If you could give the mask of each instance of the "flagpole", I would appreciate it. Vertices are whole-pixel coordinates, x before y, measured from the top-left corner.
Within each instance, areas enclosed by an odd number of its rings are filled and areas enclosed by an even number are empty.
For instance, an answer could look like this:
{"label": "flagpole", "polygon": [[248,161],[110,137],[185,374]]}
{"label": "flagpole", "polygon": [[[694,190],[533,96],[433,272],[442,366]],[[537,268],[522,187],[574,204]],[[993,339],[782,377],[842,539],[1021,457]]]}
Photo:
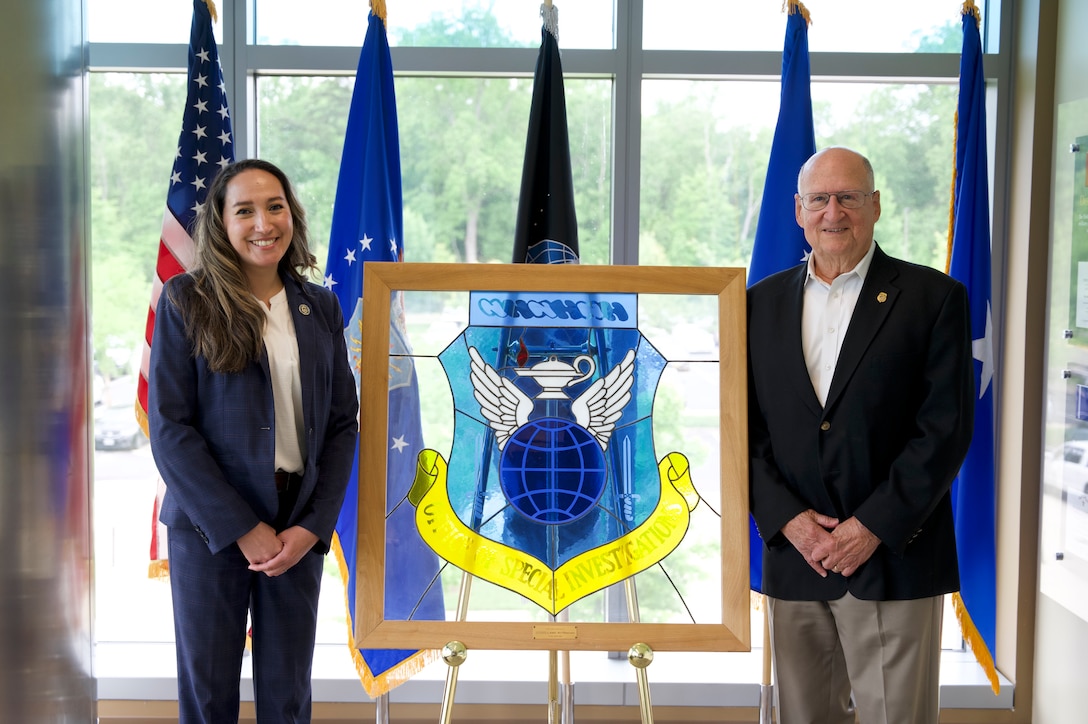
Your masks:
{"label": "flagpole", "polygon": [[389,724],[389,696],[388,691],[380,695],[376,700],[376,720],[377,724]]}

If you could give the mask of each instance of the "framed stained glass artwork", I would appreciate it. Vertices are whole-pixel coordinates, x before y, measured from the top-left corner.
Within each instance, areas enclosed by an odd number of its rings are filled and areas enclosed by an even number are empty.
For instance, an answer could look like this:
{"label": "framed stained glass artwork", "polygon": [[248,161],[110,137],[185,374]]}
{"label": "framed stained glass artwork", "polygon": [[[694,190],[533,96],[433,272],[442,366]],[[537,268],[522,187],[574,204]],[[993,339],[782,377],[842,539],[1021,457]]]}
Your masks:
{"label": "framed stained glass artwork", "polygon": [[360,336],[348,342],[358,355],[361,424],[354,644],[361,648],[440,648],[455,640],[472,649],[623,650],[639,642],[656,650],[735,651],[750,649],[745,278],[744,269],[610,266],[368,263],[365,268]]}

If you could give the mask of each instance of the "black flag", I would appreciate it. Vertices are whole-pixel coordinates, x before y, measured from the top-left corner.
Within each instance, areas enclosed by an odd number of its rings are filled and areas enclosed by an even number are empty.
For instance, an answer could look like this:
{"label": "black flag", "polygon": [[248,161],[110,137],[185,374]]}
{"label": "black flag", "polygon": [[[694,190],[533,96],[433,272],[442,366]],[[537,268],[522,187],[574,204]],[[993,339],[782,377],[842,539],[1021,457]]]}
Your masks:
{"label": "black flag", "polygon": [[563,78],[557,35],[557,7],[546,5],[540,9],[543,18],[542,41],[536,66],[512,259],[513,263],[579,263],[579,250]]}

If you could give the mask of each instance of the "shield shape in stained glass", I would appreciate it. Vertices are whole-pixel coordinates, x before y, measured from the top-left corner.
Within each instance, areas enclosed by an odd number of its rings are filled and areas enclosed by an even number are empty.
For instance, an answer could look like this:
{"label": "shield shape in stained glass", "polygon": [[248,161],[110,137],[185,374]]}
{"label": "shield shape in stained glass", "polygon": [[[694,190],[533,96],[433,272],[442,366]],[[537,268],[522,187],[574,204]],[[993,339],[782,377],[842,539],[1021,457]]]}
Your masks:
{"label": "shield shape in stained glass", "polygon": [[682,451],[671,451],[659,461],[654,450],[652,411],[657,382],[667,361],[639,331],[636,294],[508,293],[472,292],[468,326],[439,356],[453,395],[456,433],[449,463],[432,450],[423,457],[410,500],[417,506],[417,526],[422,537],[440,557],[469,573],[517,593],[554,615],[582,598],[651,567],[675,549],[686,533],[690,513],[699,502]]}
{"label": "shield shape in stained glass", "polygon": [[[370,262],[365,266],[360,365],[360,451],[358,480],[354,644],[366,648],[441,648],[454,639],[471,649],[625,650],[638,640],[660,651],[740,651],[749,649],[745,312],[744,269],[535,265],[400,264]],[[446,604],[458,603],[441,622],[388,606],[391,595],[404,597],[401,565],[394,554],[406,534],[441,557],[440,570],[411,590],[444,590]],[[402,369],[415,370],[423,424],[421,445],[398,426],[401,402],[392,390]],[[415,465],[402,494],[386,483],[402,471],[400,455]],[[403,326],[411,333],[412,350],[397,343]]]}

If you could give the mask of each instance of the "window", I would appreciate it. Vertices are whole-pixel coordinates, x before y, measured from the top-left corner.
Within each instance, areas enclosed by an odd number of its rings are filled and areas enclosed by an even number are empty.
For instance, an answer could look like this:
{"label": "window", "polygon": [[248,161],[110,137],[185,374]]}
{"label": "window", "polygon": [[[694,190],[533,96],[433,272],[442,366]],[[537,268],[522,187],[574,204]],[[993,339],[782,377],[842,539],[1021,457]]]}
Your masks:
{"label": "window", "polygon": [[[769,150],[777,116],[780,58],[786,17],[776,10],[714,0],[567,0],[558,4],[582,263],[623,263],[745,266],[750,256]],[[389,32],[395,63],[412,69],[396,78],[403,178],[406,258],[410,261],[509,261],[540,24],[535,6],[518,0],[445,2],[389,2]],[[89,0],[93,343],[103,389],[125,396],[138,367],[167,187],[184,101],[189,8]],[[958,4],[931,0],[903,8],[854,0],[818,10],[809,34],[811,52],[826,70],[812,82],[818,145],[852,145],[872,158],[884,206],[877,237],[890,253],[944,268],[959,41]],[[220,2],[216,33],[225,66],[238,156],[258,155],[280,164],[296,184],[309,216],[316,255],[324,262],[345,125],[366,18],[365,2],[317,0],[304,6],[283,0],[256,0],[252,3]],[[130,450],[101,449],[95,453],[96,640],[162,642],[173,640],[169,586],[146,576],[156,475],[147,445]],[[344,644],[343,592],[333,559],[328,560],[319,642]],[[668,331],[713,352],[717,343],[692,328]],[[946,646],[960,647],[957,625],[945,622]],[[246,48],[229,48],[228,38],[251,38]]]}
{"label": "window", "polygon": [[[387,26],[391,47],[446,47],[469,48],[538,47],[540,41],[540,23],[532,22],[536,7],[517,0],[451,3],[438,0],[388,3]],[[312,0],[301,13],[298,4],[289,0],[256,0],[256,43],[260,45],[328,45],[358,46],[365,34],[369,9],[367,5],[353,0]],[[613,9],[611,0],[579,0],[560,5],[561,48],[606,49],[613,47]],[[338,18],[334,24],[326,21],[331,17]]]}
{"label": "window", "polygon": [[[93,43],[150,43],[154,44],[187,43],[192,13],[191,3],[149,3],[142,0],[87,0],[87,32],[89,40]],[[223,7],[214,28],[217,39],[223,37]],[[219,2],[222,7],[226,2]]]}
{"label": "window", "polygon": [[[813,22],[809,31],[809,52],[869,53],[960,52],[959,37],[955,43],[933,41],[950,22],[959,23],[958,6],[942,0],[917,0],[911,3],[908,11],[903,7],[877,10],[864,0],[840,0],[834,3],[808,3]],[[703,0],[644,0],[644,48],[657,50],[782,51],[782,17],[779,3],[707,2]]]}

